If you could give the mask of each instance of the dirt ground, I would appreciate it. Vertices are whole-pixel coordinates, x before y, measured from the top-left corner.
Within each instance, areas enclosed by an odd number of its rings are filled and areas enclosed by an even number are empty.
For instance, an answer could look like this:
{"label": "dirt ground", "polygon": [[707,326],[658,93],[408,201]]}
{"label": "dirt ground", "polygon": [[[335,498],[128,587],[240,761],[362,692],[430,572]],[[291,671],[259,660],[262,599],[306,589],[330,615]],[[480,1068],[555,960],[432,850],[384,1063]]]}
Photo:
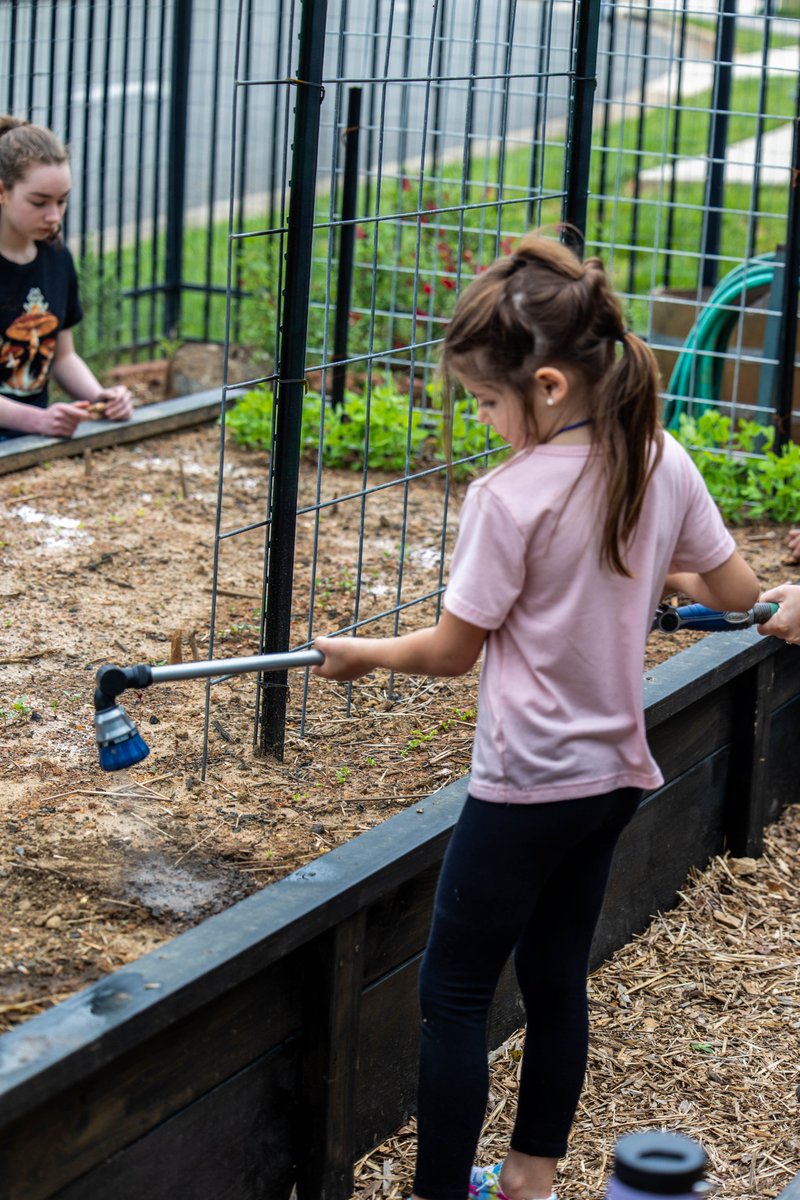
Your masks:
{"label": "dirt ground", "polygon": [[[152,750],[148,759],[126,772],[108,775],[99,769],[93,731],[94,672],[101,663],[167,662],[180,639],[184,659],[207,657],[220,432],[212,425],[5,475],[0,482],[0,895],[8,919],[0,930],[0,1029],[8,1028],[391,815],[467,771],[474,724],[477,674],[450,681],[409,680],[390,698],[387,678],[376,677],[356,687],[348,714],[344,686],[310,680],[307,721],[301,733],[296,721],[304,674],[293,672],[289,730],[284,762],[257,757],[252,746],[255,676],[240,676],[211,689],[208,770],[201,779],[205,687],[197,682],[163,685],[123,696],[123,704]],[[216,657],[256,653],[263,531],[225,543],[225,569],[218,603]],[[226,453],[226,503],[241,524],[260,520],[266,488],[266,456],[229,446]],[[324,611],[332,629],[340,624],[357,533],[357,514],[338,507],[319,568],[332,582]],[[783,528],[742,528],[735,536],[765,587],[800,573],[786,564]],[[410,519],[420,542],[435,546],[442,496],[432,482],[414,494]],[[374,580],[400,518],[399,501],[389,499],[367,534],[367,560]],[[409,595],[437,585],[438,555],[421,553],[409,562]],[[646,666],[651,667],[698,635],[652,636]],[[327,486],[352,492],[353,475],[331,476]],[[297,556],[308,555],[301,537]]]}

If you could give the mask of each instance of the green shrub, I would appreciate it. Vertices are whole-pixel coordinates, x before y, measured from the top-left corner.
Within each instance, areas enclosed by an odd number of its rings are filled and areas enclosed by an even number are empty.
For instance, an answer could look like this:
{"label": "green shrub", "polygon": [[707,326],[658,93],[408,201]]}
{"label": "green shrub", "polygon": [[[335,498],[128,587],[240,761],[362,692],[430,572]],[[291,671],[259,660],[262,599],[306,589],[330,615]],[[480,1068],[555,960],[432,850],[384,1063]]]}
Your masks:
{"label": "green shrub", "polygon": [[749,520],[767,519],[782,523],[800,520],[800,490],[796,487],[800,467],[800,446],[789,442],[778,455],[771,448],[774,442],[774,428],[754,421],[741,421],[734,427],[731,420],[714,409],[708,409],[695,419],[681,415],[679,431],[673,435],[691,454],[701,473],[725,520],[734,524]]}
{"label": "green shrub", "polygon": [[[322,414],[322,397],[311,391],[304,398],[301,433],[302,455],[315,462],[321,444],[324,467],[361,470],[365,460],[370,469],[391,472],[422,469],[446,463],[441,409],[409,407],[408,397],[401,395],[390,381],[373,386],[369,394],[346,393],[341,411],[335,411],[327,402]],[[470,418],[465,401],[455,404],[452,416],[452,447],[453,471],[456,478],[464,478],[478,470],[488,452],[495,459],[502,447],[501,441],[482,424]],[[268,449],[272,446],[273,424],[273,398],[270,389],[257,389],[244,395],[226,417],[226,427],[239,445]]]}

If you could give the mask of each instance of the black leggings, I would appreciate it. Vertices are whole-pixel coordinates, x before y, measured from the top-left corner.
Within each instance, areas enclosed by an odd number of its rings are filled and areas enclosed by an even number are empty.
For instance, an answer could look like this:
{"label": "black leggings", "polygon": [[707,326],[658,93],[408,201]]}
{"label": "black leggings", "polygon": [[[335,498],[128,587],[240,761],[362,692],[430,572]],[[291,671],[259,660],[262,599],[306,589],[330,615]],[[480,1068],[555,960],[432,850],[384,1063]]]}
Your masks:
{"label": "black leggings", "polygon": [[618,836],[636,809],[642,792],[624,788],[602,796],[532,805],[491,803],[468,797],[448,847],[437,890],[432,927],[420,974],[422,1036],[418,1106],[418,1150],[414,1192],[427,1200],[464,1200],[486,1109],[488,1089],[487,1016],[499,977],[511,951],[528,1019],[512,1148],[531,1156],[562,1157],[585,1075],[588,1041],[586,982],[590,949]]}

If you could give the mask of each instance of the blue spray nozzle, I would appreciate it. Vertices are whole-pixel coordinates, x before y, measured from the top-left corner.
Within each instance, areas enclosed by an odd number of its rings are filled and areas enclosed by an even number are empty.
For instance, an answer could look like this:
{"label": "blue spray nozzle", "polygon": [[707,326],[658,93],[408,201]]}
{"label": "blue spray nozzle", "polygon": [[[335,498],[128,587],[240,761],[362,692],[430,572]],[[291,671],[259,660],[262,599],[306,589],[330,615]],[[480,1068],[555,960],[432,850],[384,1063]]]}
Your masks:
{"label": "blue spray nozzle", "polygon": [[134,723],[119,705],[115,704],[95,711],[95,728],[98,747],[100,767],[106,771],[115,771],[127,768],[143,760],[149,753],[149,748],[139,733]]}

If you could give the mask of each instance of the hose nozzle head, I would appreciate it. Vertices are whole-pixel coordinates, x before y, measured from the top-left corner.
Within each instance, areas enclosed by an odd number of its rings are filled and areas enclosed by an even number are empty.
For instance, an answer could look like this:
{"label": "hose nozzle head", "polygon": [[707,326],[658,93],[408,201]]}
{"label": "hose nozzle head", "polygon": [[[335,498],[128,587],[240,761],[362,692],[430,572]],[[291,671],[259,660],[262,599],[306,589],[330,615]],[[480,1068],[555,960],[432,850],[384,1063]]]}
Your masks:
{"label": "hose nozzle head", "polygon": [[118,704],[95,712],[95,729],[101,770],[114,771],[127,768],[143,760],[149,753],[149,749],[133,722]]}

